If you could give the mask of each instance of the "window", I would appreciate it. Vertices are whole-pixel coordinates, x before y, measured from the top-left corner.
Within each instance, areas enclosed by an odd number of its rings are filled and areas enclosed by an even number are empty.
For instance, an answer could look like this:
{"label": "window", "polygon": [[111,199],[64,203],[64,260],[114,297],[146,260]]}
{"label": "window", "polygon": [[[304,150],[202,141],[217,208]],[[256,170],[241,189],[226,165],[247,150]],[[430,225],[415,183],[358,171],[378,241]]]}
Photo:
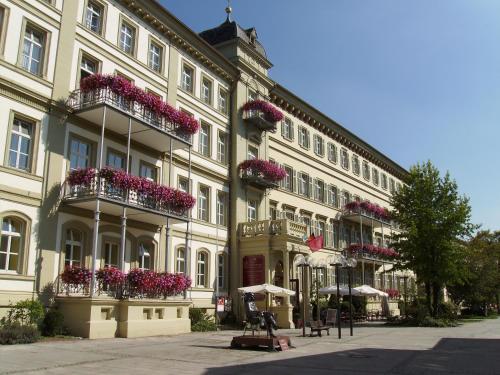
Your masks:
{"label": "window", "polygon": [[206,123],[202,122],[201,125],[199,135],[199,143],[198,152],[203,155],[209,157],[210,157],[210,134],[211,132],[210,125]]}
{"label": "window", "polygon": [[198,219],[201,220],[209,222],[209,197],[210,191],[209,187],[200,185],[198,195]]}
{"label": "window", "polygon": [[324,156],[324,142],[323,138],[320,135],[316,134],[315,134],[313,138],[314,144],[314,151],[316,155],[320,156]]}
{"label": "window", "polygon": [[103,23],[104,7],[94,1],[88,0],[85,16],[85,27],[98,34],[101,34],[102,32]]}
{"label": "window", "polygon": [[395,191],[395,180],[392,178],[390,178],[389,181],[389,186],[390,192],[392,195]]}
{"label": "window", "polygon": [[0,271],[11,271],[18,272],[19,270],[21,253],[22,249],[24,225],[21,221],[11,217],[3,218],[0,245]]}
{"label": "window", "polygon": [[349,169],[349,157],[347,149],[342,148],[340,152],[341,162],[342,169],[343,168],[347,170]]}
{"label": "window", "polygon": [[157,72],[161,72],[162,67],[162,63],[163,49],[160,45],[152,41],[150,41],[148,57],[148,67]]}
{"label": "window", "polygon": [[227,193],[222,191],[218,191],[217,194],[217,223],[218,225],[227,226],[227,199],[228,201]]}
{"label": "window", "polygon": [[196,282],[196,286],[199,287],[205,287],[207,286],[207,282],[208,276],[207,278],[208,262],[208,254],[204,251],[199,251],[197,255],[197,265]]}
{"label": "window", "polygon": [[323,181],[319,179],[315,179],[315,193],[314,191],[315,200],[316,200],[320,202],[324,202],[325,200],[325,190],[324,181]]}
{"label": "window", "polygon": [[213,104],[212,103],[212,87],[213,85],[211,80],[205,77],[202,78],[201,89],[201,98],[203,102],[209,105]]}
{"label": "window", "polygon": [[108,150],[106,165],[114,169],[120,169],[124,170],[125,168],[125,155],[116,151],[112,150]]}
{"label": "window", "polygon": [[319,220],[317,222],[317,235],[324,236],[325,236],[325,229],[326,225],[325,221]]}
{"label": "window", "polygon": [[183,248],[178,248],[176,252],[175,272],[178,273],[184,274],[185,272],[185,249]]}
{"label": "window", "polygon": [[139,244],[138,255],[138,265],[140,269],[148,270],[153,268],[152,265],[153,246],[154,245],[143,242]]}
{"label": "window", "polygon": [[357,155],[352,155],[352,170],[354,174],[359,175],[360,173],[360,164],[359,159]]}
{"label": "window", "polygon": [[136,29],[126,22],[122,21],[120,29],[119,40],[119,48],[126,53],[132,55],[134,54],[135,44],[136,33]]}
{"label": "window", "polygon": [[308,149],[310,147],[310,143],[309,132],[305,127],[301,126],[300,128],[299,126],[299,145],[303,147]]}
{"label": "window", "polygon": [[187,65],[188,64],[183,64],[182,68],[181,77],[181,85],[182,89],[191,93],[193,93],[194,83],[194,69]]}
{"label": "window", "polygon": [[257,221],[258,216],[257,215],[257,201],[255,200],[248,200],[247,205],[247,221],[251,222],[253,221]]}
{"label": "window", "polygon": [[336,164],[337,162],[337,147],[332,143],[328,143],[328,160],[331,162]]}
{"label": "window", "polygon": [[283,207],[285,218],[291,221],[294,221],[295,217],[295,208],[291,207],[285,207],[285,206]]}
{"label": "window", "polygon": [[65,250],[65,266],[81,266],[82,264],[83,235],[82,232],[74,229],[68,229],[66,233]]}
{"label": "window", "polygon": [[285,172],[286,170],[287,175],[283,180],[283,185],[282,185],[284,189],[289,191],[293,191],[293,184],[294,186],[293,179],[293,168],[292,168],[288,166],[284,166]]}
{"label": "window", "polygon": [[364,179],[369,181],[370,179],[370,170],[369,163],[367,161],[363,161],[363,177]]}
{"label": "window", "polygon": [[178,189],[183,192],[188,192],[189,184],[188,179],[183,177],[179,177],[178,184]]}
{"label": "window", "polygon": [[282,123],[282,135],[285,139],[292,140],[293,140],[294,137],[293,124],[292,120],[286,117]]}
{"label": "window", "polygon": [[278,218],[278,212],[276,203],[271,203],[269,207],[269,219],[272,220],[277,220]]}
{"label": "window", "polygon": [[89,58],[86,54],[82,54],[80,66],[80,80],[81,80],[89,76],[97,73],[98,71],[98,63],[96,60]]}
{"label": "window", "polygon": [[227,141],[227,134],[219,130],[218,132],[217,145],[217,161],[223,164],[227,164],[227,146],[228,148]]}
{"label": "window", "polygon": [[151,181],[156,182],[157,180],[157,168],[151,164],[141,161],[140,163],[139,172],[139,176],[147,179]]}
{"label": "window", "polygon": [[258,149],[256,147],[248,145],[248,153],[247,155],[249,160],[258,159],[258,154],[259,156]]}
{"label": "window", "polygon": [[218,254],[217,257],[217,284],[219,289],[224,289],[225,287],[225,254]]}
{"label": "window", "polygon": [[70,158],[70,170],[78,169],[81,168],[81,169],[90,167],[91,161],[90,163],[91,153],[91,144],[78,138],[71,138],[70,143],[69,160]]}
{"label": "window", "polygon": [[338,191],[337,187],[333,186],[330,186],[329,191],[329,200],[330,204],[334,207],[338,207],[338,199],[339,199],[338,195]]}
{"label": "window", "polygon": [[256,91],[249,89],[248,94],[248,101],[253,101],[258,99],[258,93]]}
{"label": "window", "polygon": [[46,37],[46,33],[40,31],[27,23],[24,35],[21,64],[22,68],[35,75],[41,75],[42,73],[44,54],[44,46]]}
{"label": "window", "polygon": [[105,242],[104,264],[104,267],[118,267],[118,254],[119,244],[115,242]]}
{"label": "window", "polygon": [[387,175],[384,173],[382,173],[381,186],[385,191],[386,189],[387,191],[388,185]]}
{"label": "window", "polygon": [[220,87],[219,88],[218,107],[219,111],[225,114],[229,113],[228,112],[228,92],[224,89]]}
{"label": "window", "polygon": [[379,184],[379,172],[376,168],[372,168],[372,178],[374,185],[378,186]]}
{"label": "window", "polygon": [[304,173],[300,173],[299,180],[299,194],[303,195],[307,197],[310,195],[309,184],[310,176]]}
{"label": "window", "polygon": [[351,201],[351,197],[349,192],[345,191],[343,191],[341,197],[341,207],[344,208],[346,204],[350,202]]}
{"label": "window", "polygon": [[33,131],[36,124],[14,117],[11,133],[10,140],[8,164],[10,167],[20,169],[26,171],[30,171],[31,167],[31,163],[33,142]]}

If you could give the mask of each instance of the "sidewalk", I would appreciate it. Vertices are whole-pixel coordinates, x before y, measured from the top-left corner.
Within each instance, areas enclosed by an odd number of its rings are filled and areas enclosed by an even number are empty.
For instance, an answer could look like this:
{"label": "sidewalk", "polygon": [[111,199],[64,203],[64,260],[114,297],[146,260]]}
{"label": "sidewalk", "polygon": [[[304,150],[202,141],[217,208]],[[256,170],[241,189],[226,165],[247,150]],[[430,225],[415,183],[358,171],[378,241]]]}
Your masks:
{"label": "sidewalk", "polygon": [[207,374],[211,375],[228,374],[332,374],[432,374],[437,373],[500,374],[500,319],[465,324],[455,328],[413,328],[376,326],[355,328],[354,337],[349,337],[349,329],[343,329],[343,339],[338,340],[336,330],[331,331],[330,336],[301,338],[301,330],[279,330],[280,334],[290,334],[295,349],[284,352],[271,353],[266,351],[236,350],[228,349],[232,336],[241,334],[240,330],[211,333],[194,333],[177,336],[133,339],[81,340],[36,343],[31,345],[0,346],[0,374],[143,374]]}

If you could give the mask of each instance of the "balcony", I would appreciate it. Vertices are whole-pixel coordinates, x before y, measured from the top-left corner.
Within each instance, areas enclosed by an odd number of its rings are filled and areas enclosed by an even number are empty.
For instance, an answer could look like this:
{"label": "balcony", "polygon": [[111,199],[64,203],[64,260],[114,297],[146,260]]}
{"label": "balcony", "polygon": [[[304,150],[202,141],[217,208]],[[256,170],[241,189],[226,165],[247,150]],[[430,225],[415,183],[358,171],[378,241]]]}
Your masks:
{"label": "balcony", "polygon": [[281,237],[285,239],[301,243],[304,243],[304,238],[306,237],[307,227],[305,224],[298,223],[287,219],[281,219],[277,220],[267,220],[250,222],[240,223],[238,228],[239,238],[242,239],[255,239],[256,237],[265,236]]}
{"label": "balcony", "polygon": [[255,111],[250,111],[245,114],[243,119],[246,124],[250,127],[256,128],[261,131],[268,131],[274,133],[277,131],[277,126],[276,122],[271,122],[265,119],[264,115],[262,113]]}
{"label": "balcony", "polygon": [[253,100],[246,103],[243,107],[243,120],[248,124],[250,129],[255,128],[261,131],[265,131],[276,132],[277,128],[277,122],[281,121],[284,117],[282,112],[268,102],[261,100]]}
{"label": "balcony", "polygon": [[[189,207],[176,201],[174,195],[185,195],[191,199],[194,205],[194,198],[184,193],[158,185],[152,183],[156,189],[168,189],[173,192],[170,200],[161,199],[150,192],[145,190],[141,191],[133,188],[125,188],[114,181],[103,177],[100,178],[98,173],[94,173],[90,173],[84,182],[76,183],[68,178],[63,185],[62,198],[63,204],[88,210],[95,211],[98,198],[100,202],[100,211],[106,214],[117,216],[122,216],[122,207],[128,207],[127,216],[135,220],[152,224],[159,225],[162,218],[166,218],[173,219],[173,223],[178,222],[184,222],[188,221],[188,217]],[[139,180],[141,178],[134,177]],[[182,200],[183,196],[179,198]]]}
{"label": "balcony", "polygon": [[171,107],[160,99],[134,86],[123,78],[116,76],[108,76],[96,75],[85,78],[81,83],[85,90],[75,90],[67,100],[68,107],[72,110],[74,115],[99,126],[104,125],[105,129],[127,137],[129,121],[131,126],[131,140],[147,145],[162,152],[169,152],[171,140],[173,149],[179,149],[191,145],[191,135],[197,132],[198,126],[197,121],[187,115]]}
{"label": "balcony", "polygon": [[369,244],[364,244],[364,245],[353,243],[347,249],[347,253],[351,256],[361,259],[370,260],[378,262],[393,262],[398,257],[398,253],[394,249],[390,248],[381,247]]}
{"label": "balcony", "polygon": [[358,223],[363,223],[363,225],[372,226],[372,227],[391,226],[393,225],[390,219],[389,214],[387,210],[377,205],[366,202],[359,202],[355,201],[349,203],[345,205],[342,213],[342,217],[351,221]]}
{"label": "balcony", "polygon": [[275,189],[279,187],[279,182],[287,176],[287,174],[285,170],[277,165],[265,160],[251,159],[240,163],[239,168],[241,175],[241,179],[247,184],[255,187],[259,189]]}

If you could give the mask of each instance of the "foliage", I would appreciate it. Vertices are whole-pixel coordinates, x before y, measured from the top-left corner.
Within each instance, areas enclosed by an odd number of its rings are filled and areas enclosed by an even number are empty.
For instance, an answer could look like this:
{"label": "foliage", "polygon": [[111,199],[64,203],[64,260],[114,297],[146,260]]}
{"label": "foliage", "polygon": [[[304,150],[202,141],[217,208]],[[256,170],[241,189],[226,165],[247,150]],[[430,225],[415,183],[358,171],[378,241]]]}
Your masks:
{"label": "foliage", "polygon": [[282,112],[275,107],[269,103],[261,100],[254,100],[246,103],[243,107],[243,111],[259,111],[263,114],[265,119],[270,122],[275,123],[283,120],[284,116]]}
{"label": "foliage", "polygon": [[483,315],[488,314],[488,305],[493,304],[500,305],[500,240],[500,232],[480,231],[469,241],[465,245],[464,257],[462,259],[465,268],[464,273],[465,277],[462,281],[448,285],[447,289],[455,303],[462,305],[473,313]]}
{"label": "foliage", "polygon": [[400,225],[400,233],[395,235],[393,246],[399,254],[397,261],[397,268],[413,270],[425,287],[426,299],[426,306],[429,314],[435,318],[438,313],[438,305],[441,298],[441,292],[444,285],[453,284],[463,279],[463,260],[464,248],[460,242],[471,234],[476,227],[470,223],[471,210],[468,198],[459,195],[456,182],[451,179],[448,172],[443,178],[430,161],[424,164],[411,167],[404,186],[392,195],[391,204],[394,209],[390,216]]}
{"label": "foliage", "polygon": [[217,328],[212,316],[208,315],[205,311],[199,308],[190,308],[189,313],[189,317],[191,321],[191,330],[195,332],[215,331]]}
{"label": "foliage", "polygon": [[199,122],[192,117],[185,113],[172,107],[157,96],[147,92],[137,87],[125,78],[119,76],[113,75],[93,74],[81,80],[80,84],[80,88],[83,93],[95,92],[101,90],[109,90],[114,94],[119,96],[130,102],[137,102],[146,109],[165,119],[166,121],[177,125],[179,131],[188,134],[195,134],[200,128]]}
{"label": "foliage", "polygon": [[239,164],[239,169],[247,172],[252,175],[256,175],[270,181],[274,182],[278,182],[282,180],[287,177],[287,173],[285,169],[277,165],[265,160],[255,159],[246,160]]}
{"label": "foliage", "polygon": [[36,300],[31,300],[27,299],[17,303],[8,310],[7,316],[3,318],[0,322],[2,326],[6,326],[13,325],[17,324],[21,326],[33,326],[38,327],[41,323],[44,317],[44,307],[40,301]]}
{"label": "foliage", "polygon": [[43,336],[47,336],[51,337],[66,334],[64,324],[64,317],[62,313],[58,310],[52,307],[46,314],[41,325],[41,331]]}
{"label": "foliage", "polygon": [[30,325],[22,325],[19,323],[15,322],[3,325],[0,329],[0,345],[4,345],[23,344],[32,343],[38,341],[40,337],[40,333],[36,326]]}

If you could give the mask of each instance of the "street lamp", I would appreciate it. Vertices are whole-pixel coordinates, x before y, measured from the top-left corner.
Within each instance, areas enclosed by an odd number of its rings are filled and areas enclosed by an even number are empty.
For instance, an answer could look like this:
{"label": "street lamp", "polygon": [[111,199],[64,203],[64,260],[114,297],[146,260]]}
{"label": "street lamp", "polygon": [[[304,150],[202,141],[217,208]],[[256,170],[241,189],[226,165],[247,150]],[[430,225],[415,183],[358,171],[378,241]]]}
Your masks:
{"label": "street lamp", "polygon": [[349,316],[350,332],[350,336],[353,336],[353,326],[352,305],[352,289],[351,291],[352,283],[352,271],[356,266],[358,261],[354,258],[347,258],[345,262],[344,268],[347,268],[348,274],[348,278],[349,300]]}
{"label": "street lamp", "polygon": [[[306,334],[305,329],[305,321],[306,317],[305,308],[305,290],[304,292],[305,286],[305,270],[306,268],[311,266],[311,259],[309,256],[305,257],[301,254],[300,254],[296,256],[294,260],[294,264],[298,267],[302,268],[302,324],[303,336],[304,338]],[[299,295],[298,298],[300,298]]]}
{"label": "street lamp", "polygon": [[328,257],[328,262],[330,265],[335,267],[336,280],[337,292],[337,316],[338,334],[338,338],[341,339],[341,327],[340,316],[341,312],[340,295],[340,287],[339,272],[339,268],[344,266],[346,261],[346,257],[340,254],[335,254]]}

